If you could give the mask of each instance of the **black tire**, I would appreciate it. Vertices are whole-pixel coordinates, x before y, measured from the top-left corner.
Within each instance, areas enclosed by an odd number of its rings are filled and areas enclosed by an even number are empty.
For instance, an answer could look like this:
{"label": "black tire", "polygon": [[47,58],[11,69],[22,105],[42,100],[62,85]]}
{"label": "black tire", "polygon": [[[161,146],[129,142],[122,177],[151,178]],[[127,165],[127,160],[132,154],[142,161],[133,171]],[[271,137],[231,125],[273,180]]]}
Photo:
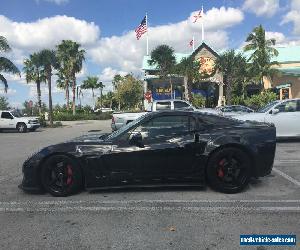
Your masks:
{"label": "black tire", "polygon": [[18,123],[17,125],[17,129],[19,133],[26,133],[27,131],[27,127],[25,123]]}
{"label": "black tire", "polygon": [[83,182],[83,178],[80,166],[78,164],[75,160],[68,156],[64,155],[53,155],[45,161],[42,167],[41,172],[41,182],[46,191],[50,193],[51,195],[59,197],[63,197],[68,196],[74,194],[78,192],[82,189]]}
{"label": "black tire", "polygon": [[243,190],[248,184],[250,179],[251,173],[251,163],[250,158],[247,153],[240,149],[232,147],[228,147],[220,150],[214,153],[210,158],[207,167],[206,171],[206,175],[208,182],[212,188],[223,193],[237,193]]}

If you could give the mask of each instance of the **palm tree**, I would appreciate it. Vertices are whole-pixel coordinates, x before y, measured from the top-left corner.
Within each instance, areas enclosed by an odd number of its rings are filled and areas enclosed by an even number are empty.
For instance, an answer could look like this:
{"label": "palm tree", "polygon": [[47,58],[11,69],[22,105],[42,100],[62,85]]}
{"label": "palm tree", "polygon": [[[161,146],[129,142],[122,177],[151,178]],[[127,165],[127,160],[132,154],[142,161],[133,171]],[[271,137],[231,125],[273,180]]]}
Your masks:
{"label": "palm tree", "polygon": [[29,58],[24,60],[24,67],[23,69],[26,75],[26,81],[27,83],[31,82],[35,82],[36,84],[37,90],[38,106],[39,114],[41,114],[42,105],[41,102],[41,90],[40,86],[41,82],[45,82],[46,81],[45,72],[43,68],[43,66],[41,62],[40,57],[37,53],[33,53],[33,54],[29,56]]}
{"label": "palm tree", "polygon": [[[6,58],[1,56],[0,59],[0,72],[5,72],[14,74],[18,74],[20,77],[20,72],[18,68],[15,66],[13,62]],[[11,49],[5,37],[1,36],[0,37],[0,52],[9,52]],[[4,84],[5,90],[4,88],[6,94],[8,86],[6,78],[0,73],[0,81]]]}
{"label": "palm tree", "polygon": [[199,71],[200,67],[200,63],[199,61],[195,61],[193,57],[189,56],[182,59],[180,63],[176,65],[176,70],[175,68],[176,73],[180,74],[184,76],[184,95],[185,99],[189,101],[191,97],[191,93],[190,82],[192,82],[201,78],[201,75]]}
{"label": "palm tree", "polygon": [[160,77],[165,78],[169,75],[169,80],[171,92],[171,97],[172,99],[173,91],[173,87],[172,83],[171,74],[173,73],[176,62],[176,59],[174,53],[174,49],[167,45],[158,45],[153,51],[152,49],[151,55],[150,53],[151,58],[148,62],[150,66],[156,66],[156,68],[159,72]]}
{"label": "palm tree", "polygon": [[69,96],[69,87],[70,78],[68,76],[68,70],[61,65],[59,61],[58,69],[58,73],[56,74],[58,77],[58,79],[56,81],[57,87],[61,89],[64,89],[65,91],[66,105],[66,109],[69,110],[70,99]]}
{"label": "palm tree", "polygon": [[215,69],[223,73],[223,80],[226,87],[226,100],[228,105],[232,104],[231,103],[232,90],[233,86],[242,75],[243,78],[243,75],[246,71],[246,60],[241,53],[236,54],[234,50],[230,50],[226,51],[217,58],[215,62]]}
{"label": "palm tree", "polygon": [[104,86],[102,82],[98,82],[99,80],[99,78],[97,77],[93,77],[89,76],[86,80],[84,80],[82,85],[80,86],[82,90],[83,89],[91,89],[92,91],[93,100],[94,104],[94,109],[95,107],[95,100],[94,89],[100,89],[100,108],[102,108],[102,91],[104,87]]}
{"label": "palm tree", "polygon": [[41,51],[38,54],[40,58],[41,64],[43,68],[44,74],[45,72],[45,77],[47,81],[48,85],[49,97],[49,118],[50,124],[52,127],[53,123],[53,118],[52,99],[52,94],[51,87],[52,83],[51,82],[52,74],[52,70],[53,68],[57,68],[57,60],[55,52],[56,51],[45,49]]}
{"label": "palm tree", "polygon": [[263,77],[271,78],[279,72],[271,66],[278,65],[278,62],[270,60],[274,57],[278,56],[278,51],[273,47],[277,41],[274,39],[266,39],[265,31],[261,24],[254,29],[248,36],[246,40],[247,44],[244,47],[244,51],[248,51],[252,52],[252,53],[248,60],[251,64],[252,68],[251,71],[255,73],[255,77],[263,86]]}
{"label": "palm tree", "polygon": [[84,53],[85,55],[85,50],[81,49],[80,48],[81,45],[73,41],[69,40],[62,40],[61,45],[60,43],[57,47],[57,56],[60,63],[66,69],[68,73],[67,74],[70,79],[72,83],[72,88],[73,100],[72,107],[73,111],[73,115],[75,115],[75,111],[76,91],[76,73],[80,72],[82,68],[82,64],[85,58]]}

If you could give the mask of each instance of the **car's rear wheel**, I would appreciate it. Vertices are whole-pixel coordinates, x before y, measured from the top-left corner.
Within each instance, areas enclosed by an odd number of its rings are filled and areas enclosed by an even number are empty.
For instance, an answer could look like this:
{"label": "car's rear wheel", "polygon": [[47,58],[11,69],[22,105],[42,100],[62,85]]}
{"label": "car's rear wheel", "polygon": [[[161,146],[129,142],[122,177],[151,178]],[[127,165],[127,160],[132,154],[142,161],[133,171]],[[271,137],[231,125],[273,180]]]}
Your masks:
{"label": "car's rear wheel", "polygon": [[47,159],[43,165],[41,171],[41,181],[46,191],[48,191],[51,195],[61,197],[68,196],[76,193],[81,190],[83,182],[82,173],[80,167],[75,160],[68,156],[64,155],[54,155]]}
{"label": "car's rear wheel", "polygon": [[18,123],[17,128],[18,132],[21,133],[26,133],[27,131],[27,127],[25,123]]}
{"label": "car's rear wheel", "polygon": [[250,158],[247,153],[240,149],[232,147],[228,147],[220,150],[214,153],[210,158],[207,167],[207,179],[211,187],[216,190],[225,193],[237,193],[243,190],[247,185],[249,181],[251,174],[251,163]]}

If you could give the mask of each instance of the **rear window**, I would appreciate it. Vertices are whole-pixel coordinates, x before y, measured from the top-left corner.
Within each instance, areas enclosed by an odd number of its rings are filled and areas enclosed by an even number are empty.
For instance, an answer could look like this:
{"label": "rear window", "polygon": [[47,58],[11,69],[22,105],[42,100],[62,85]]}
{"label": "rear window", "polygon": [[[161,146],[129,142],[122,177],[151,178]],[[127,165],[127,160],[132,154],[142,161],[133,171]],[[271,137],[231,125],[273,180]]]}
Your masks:
{"label": "rear window", "polygon": [[191,105],[186,104],[188,103],[178,101],[174,101],[174,109],[183,109],[191,107],[189,106]]}
{"label": "rear window", "polygon": [[156,105],[156,110],[171,110],[171,102],[157,102]]}

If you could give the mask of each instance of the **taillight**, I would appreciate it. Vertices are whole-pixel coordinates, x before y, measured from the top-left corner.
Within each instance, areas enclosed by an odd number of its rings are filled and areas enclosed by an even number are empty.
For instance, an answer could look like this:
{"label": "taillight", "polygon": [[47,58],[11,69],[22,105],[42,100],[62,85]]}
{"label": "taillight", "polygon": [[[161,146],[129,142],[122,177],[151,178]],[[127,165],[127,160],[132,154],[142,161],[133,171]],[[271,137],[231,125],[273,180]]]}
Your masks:
{"label": "taillight", "polygon": [[113,116],[112,117],[112,124],[116,123],[115,122],[115,120]]}

